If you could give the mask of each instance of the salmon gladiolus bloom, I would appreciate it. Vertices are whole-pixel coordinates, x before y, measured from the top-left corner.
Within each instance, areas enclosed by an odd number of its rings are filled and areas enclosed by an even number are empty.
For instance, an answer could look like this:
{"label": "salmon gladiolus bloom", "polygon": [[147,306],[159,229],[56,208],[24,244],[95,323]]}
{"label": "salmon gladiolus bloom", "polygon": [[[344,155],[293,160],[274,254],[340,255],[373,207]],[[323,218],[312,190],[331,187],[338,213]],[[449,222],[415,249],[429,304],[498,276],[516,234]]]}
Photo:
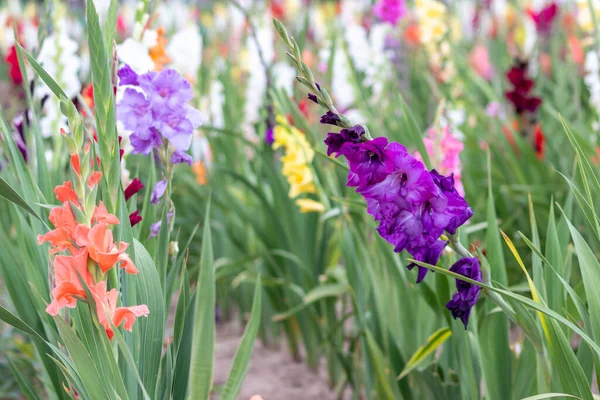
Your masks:
{"label": "salmon gladiolus bloom", "polygon": [[122,242],[117,246],[113,241],[113,236],[106,223],[99,223],[91,229],[84,225],[78,225],[74,233],[74,237],[78,246],[85,246],[89,253],[91,259],[96,261],[104,274],[117,263],[121,261],[121,268],[125,268],[127,273],[136,274],[138,270],[125,252],[129,244]]}
{"label": "salmon gladiolus bloom", "polygon": [[91,289],[95,301],[99,323],[105,328],[108,337],[112,340],[114,333],[111,323],[118,328],[123,322],[123,328],[128,331],[132,331],[132,327],[137,317],[146,316],[150,313],[147,305],[141,305],[129,307],[117,307],[118,298],[119,292],[114,288],[109,291],[106,290],[106,281],[101,281]]}
{"label": "salmon gladiolus bloom", "polygon": [[72,236],[77,226],[77,222],[74,216],[69,202],[65,201],[62,207],[57,207],[51,210],[49,215],[49,219],[56,229],[50,231],[44,235],[38,235],[38,245],[48,241],[54,249],[49,250],[51,254],[73,248],[73,243]]}
{"label": "salmon gladiolus bloom", "polygon": [[62,203],[69,201],[73,202],[74,204],[78,205],[78,200],[76,192],[72,188],[72,181],[67,181],[60,185],[55,187],[54,192],[56,194],[56,198]]}
{"label": "salmon gladiolus bloom", "polygon": [[92,219],[97,223],[114,224],[119,224],[120,222],[118,218],[114,215],[109,213],[108,212],[103,202],[101,200],[98,205],[95,207]]}
{"label": "salmon gladiolus bloom", "polygon": [[70,256],[58,255],[54,260],[55,286],[52,290],[52,302],[47,306],[46,311],[51,315],[57,315],[60,309],[65,307],[74,308],[76,305],[77,297],[82,298],[86,298],[86,294],[84,288],[81,283],[80,277],[88,287],[92,286],[94,283],[92,276],[87,267],[88,254],[85,250],[74,256]]}

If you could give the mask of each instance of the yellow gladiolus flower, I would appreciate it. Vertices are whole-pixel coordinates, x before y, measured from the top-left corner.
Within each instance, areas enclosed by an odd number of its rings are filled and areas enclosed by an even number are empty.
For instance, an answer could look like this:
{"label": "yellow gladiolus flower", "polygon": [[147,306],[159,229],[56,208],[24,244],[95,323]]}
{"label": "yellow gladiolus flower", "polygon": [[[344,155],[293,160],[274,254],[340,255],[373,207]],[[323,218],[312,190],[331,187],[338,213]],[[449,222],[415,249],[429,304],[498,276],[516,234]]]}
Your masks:
{"label": "yellow gladiolus flower", "polygon": [[300,199],[296,200],[296,204],[300,207],[300,212],[302,213],[315,212],[324,212],[325,210],[325,206],[321,203],[317,201],[310,199],[306,198],[304,199]]}
{"label": "yellow gladiolus flower", "polygon": [[280,158],[283,164],[282,169],[282,173],[287,179],[290,186],[289,195],[290,198],[295,198],[302,194],[311,193],[316,193],[316,188],[313,182],[314,178],[312,169],[310,165],[314,157],[314,152],[303,133],[295,127],[291,126],[283,116],[277,116],[277,124],[274,129],[274,138],[273,149],[285,148],[285,154]]}

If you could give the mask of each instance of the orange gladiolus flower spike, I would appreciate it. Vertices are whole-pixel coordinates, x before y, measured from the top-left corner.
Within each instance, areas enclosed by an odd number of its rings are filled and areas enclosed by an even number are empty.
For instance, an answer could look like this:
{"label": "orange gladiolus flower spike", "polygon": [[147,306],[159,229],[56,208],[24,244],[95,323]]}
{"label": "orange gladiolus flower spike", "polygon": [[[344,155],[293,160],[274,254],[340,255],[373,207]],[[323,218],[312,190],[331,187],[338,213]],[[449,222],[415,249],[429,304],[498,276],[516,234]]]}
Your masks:
{"label": "orange gladiolus flower spike", "polygon": [[88,287],[92,287],[94,284],[93,278],[87,267],[88,254],[85,250],[74,256],[66,256],[62,255],[56,256],[53,263],[55,276],[55,286],[51,293],[53,299],[51,303],[47,306],[46,311],[52,315],[57,315],[60,309],[65,307],[74,308],[76,305],[77,297],[85,299],[86,295],[84,288],[81,283],[80,277]]}
{"label": "orange gladiolus flower spike", "polygon": [[79,204],[76,192],[72,188],[72,181],[65,181],[63,184],[55,187],[54,192],[56,194],[56,198],[62,203],[70,201],[77,205]]}
{"label": "orange gladiolus flower spike", "polygon": [[96,305],[96,310],[100,324],[104,327],[108,337],[112,339],[114,335],[111,323],[116,327],[120,326],[123,323],[124,330],[132,331],[132,327],[137,317],[146,316],[150,313],[147,305],[141,305],[129,307],[117,307],[119,293],[116,289],[106,290],[106,281],[101,281],[91,289]]}

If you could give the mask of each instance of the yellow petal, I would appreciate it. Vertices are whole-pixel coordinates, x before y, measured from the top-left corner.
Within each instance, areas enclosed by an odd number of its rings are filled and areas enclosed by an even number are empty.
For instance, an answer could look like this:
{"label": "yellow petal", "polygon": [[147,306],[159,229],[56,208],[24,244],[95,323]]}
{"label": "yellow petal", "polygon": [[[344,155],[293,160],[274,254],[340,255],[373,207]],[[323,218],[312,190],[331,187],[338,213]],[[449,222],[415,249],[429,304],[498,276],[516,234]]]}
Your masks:
{"label": "yellow petal", "polygon": [[305,199],[300,199],[296,200],[296,204],[300,207],[300,212],[304,213],[313,212],[324,212],[325,210],[325,206],[321,203],[312,199],[304,198]]}

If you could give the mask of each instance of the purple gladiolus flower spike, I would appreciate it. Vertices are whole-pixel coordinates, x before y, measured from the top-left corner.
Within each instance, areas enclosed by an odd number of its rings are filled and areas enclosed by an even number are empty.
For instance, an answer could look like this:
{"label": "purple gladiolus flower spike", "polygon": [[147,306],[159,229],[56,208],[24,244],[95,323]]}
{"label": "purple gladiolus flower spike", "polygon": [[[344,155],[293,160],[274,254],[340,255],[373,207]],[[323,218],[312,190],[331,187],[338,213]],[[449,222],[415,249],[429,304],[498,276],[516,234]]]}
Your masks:
{"label": "purple gladiolus flower spike", "polygon": [[164,194],[166,190],[167,185],[167,181],[166,180],[162,180],[158,182],[157,182],[154,187],[151,196],[150,202],[152,205],[156,205]]}
{"label": "purple gladiolus flower spike", "polygon": [[[364,128],[356,126],[349,129],[343,129],[339,134],[329,133],[325,142],[328,146],[328,154],[344,155],[348,161],[350,168],[347,185],[357,187],[356,191],[366,199],[367,210],[379,224],[377,231],[387,241],[394,246],[395,252],[408,251],[415,260],[434,265],[438,262],[447,242],[439,239],[445,230],[452,234],[473,215],[472,211],[454,187],[453,176],[445,177],[433,170],[429,172],[404,146],[396,142],[388,143],[387,139],[382,137],[371,140],[363,141]],[[417,282],[422,281],[428,270],[420,267]],[[408,268],[413,269],[416,264],[410,264]]]}
{"label": "purple gladiolus flower spike", "polygon": [[[455,319],[460,318],[466,329],[471,311],[477,302],[481,288],[479,286],[466,282],[460,280],[456,280],[457,293],[455,293],[450,301],[446,305]],[[482,278],[479,261],[477,258],[462,258],[453,265],[449,270],[479,282],[481,282]]]}

